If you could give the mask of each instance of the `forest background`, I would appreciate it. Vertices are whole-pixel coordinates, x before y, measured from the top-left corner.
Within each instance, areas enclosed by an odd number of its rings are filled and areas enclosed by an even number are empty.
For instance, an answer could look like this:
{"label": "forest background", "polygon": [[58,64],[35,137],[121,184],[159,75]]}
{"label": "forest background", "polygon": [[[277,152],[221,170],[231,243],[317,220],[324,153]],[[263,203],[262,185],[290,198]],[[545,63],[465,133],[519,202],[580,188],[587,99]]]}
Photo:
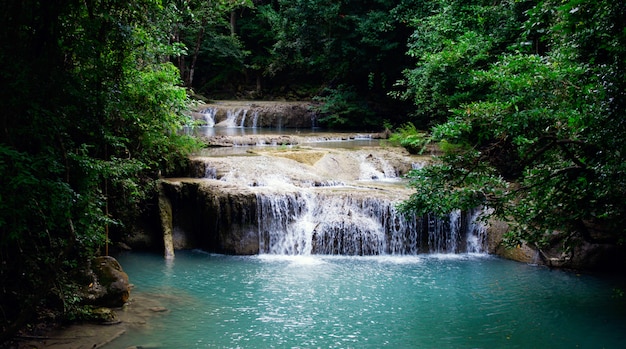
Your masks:
{"label": "forest background", "polygon": [[0,119],[0,344],[33,320],[74,320],[89,315],[80,296],[81,271],[91,257],[107,253],[105,241],[117,241],[132,228],[138,217],[155,209],[157,179],[183,169],[188,153],[201,145],[178,132],[189,120],[186,113],[197,98],[297,99],[317,101],[323,125],[334,128],[371,129],[392,128],[398,141],[416,153],[429,144],[437,144],[442,152],[433,166],[411,173],[414,195],[403,206],[407,211],[441,213],[483,205],[490,207],[492,216],[513,223],[507,238],[508,244],[526,243],[539,248],[559,243],[565,251],[581,241],[623,244],[625,234],[626,131],[626,6],[624,1],[420,0],[282,0],[266,1],[134,0],[0,0],[0,97],[3,109]]}

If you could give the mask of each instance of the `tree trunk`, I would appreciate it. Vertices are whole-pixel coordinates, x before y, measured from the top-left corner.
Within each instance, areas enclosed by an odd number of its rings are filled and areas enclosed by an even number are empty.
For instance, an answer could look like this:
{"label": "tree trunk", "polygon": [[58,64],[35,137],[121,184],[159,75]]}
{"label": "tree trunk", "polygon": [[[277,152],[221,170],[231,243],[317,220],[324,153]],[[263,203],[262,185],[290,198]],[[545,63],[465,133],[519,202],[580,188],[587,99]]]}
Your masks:
{"label": "tree trunk", "polygon": [[197,35],[196,43],[192,57],[192,60],[189,69],[188,75],[186,80],[184,80],[185,86],[192,88],[193,77],[198,56],[202,41],[206,23],[206,19],[202,20],[202,25]]}
{"label": "tree trunk", "polygon": [[235,36],[236,34],[236,11],[234,10],[232,10],[230,14],[230,30],[231,36]]}
{"label": "tree trunk", "polygon": [[[186,68],[185,66],[186,64],[184,55],[179,55],[176,60],[177,60],[177,66],[179,70],[180,76],[185,85],[188,79]],[[174,43],[180,43],[180,32],[181,31],[177,30],[173,33],[173,39]]]}

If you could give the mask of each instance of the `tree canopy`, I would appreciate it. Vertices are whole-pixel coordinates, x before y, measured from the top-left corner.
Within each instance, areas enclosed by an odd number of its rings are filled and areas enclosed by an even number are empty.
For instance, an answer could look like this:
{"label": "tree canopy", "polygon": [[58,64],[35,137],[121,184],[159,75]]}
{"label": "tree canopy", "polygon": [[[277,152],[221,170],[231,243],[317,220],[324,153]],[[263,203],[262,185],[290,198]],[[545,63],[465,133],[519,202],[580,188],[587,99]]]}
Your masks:
{"label": "tree canopy", "polygon": [[[418,105],[436,106],[436,111],[426,108],[436,116],[431,138],[440,143],[444,152],[435,165],[411,174],[412,186],[416,191],[403,207],[409,211],[446,213],[455,208],[468,208],[483,205],[492,209],[492,215],[511,223],[512,228],[506,237],[511,245],[525,242],[540,248],[559,243],[566,250],[579,241],[623,243],[625,235],[624,220],[626,213],[625,196],[625,98],[626,29],[622,20],[626,14],[624,2],[592,1],[485,2],[475,1],[468,5],[472,18],[481,18],[485,12],[507,14],[508,20],[497,20],[498,28],[485,27],[477,32],[439,26],[438,30],[452,36],[443,40],[424,35],[413,43],[410,52],[418,58],[416,68],[405,71],[407,89],[404,96],[413,98]],[[449,8],[440,8],[425,21],[450,14]],[[485,11],[484,6],[492,6],[491,11]],[[422,47],[437,48],[431,51]]]}
{"label": "tree canopy", "polygon": [[[183,28],[187,54],[178,60],[194,61],[194,55],[198,52],[193,81],[187,81],[187,86],[209,97],[246,98],[270,99],[275,98],[306,99],[315,98],[323,104],[320,110],[323,124],[332,127],[380,127],[384,118],[394,118],[405,108],[405,103],[391,98],[386,93],[402,75],[402,68],[409,67],[410,58],[405,55],[406,40],[410,34],[409,20],[413,11],[413,1],[338,1],[306,0],[288,1],[255,1],[232,7],[228,21],[197,27],[187,26]],[[199,51],[189,52],[193,46]]]}
{"label": "tree canopy", "polygon": [[90,256],[104,253],[107,226],[120,232],[142,209],[140,202],[154,193],[151,189],[159,171],[166,173],[186,158],[186,152],[194,143],[176,133],[185,121],[183,112],[187,107],[187,95],[180,83],[179,72],[167,59],[174,48],[160,37],[159,28],[163,8],[160,1],[18,1],[4,0],[2,4],[0,43],[0,98],[3,103],[0,144],[0,170],[2,181],[0,188],[0,324],[0,342],[28,322],[41,306],[59,309],[70,315],[79,313],[80,300],[72,281]]}

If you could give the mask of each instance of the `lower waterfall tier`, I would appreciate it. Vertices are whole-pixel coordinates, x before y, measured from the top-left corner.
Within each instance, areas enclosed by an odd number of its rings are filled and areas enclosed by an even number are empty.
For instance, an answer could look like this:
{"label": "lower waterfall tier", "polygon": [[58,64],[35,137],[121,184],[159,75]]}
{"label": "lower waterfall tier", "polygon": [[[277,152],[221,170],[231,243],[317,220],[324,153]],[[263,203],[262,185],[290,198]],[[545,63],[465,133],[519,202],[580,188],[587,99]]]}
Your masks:
{"label": "lower waterfall tier", "polygon": [[138,234],[128,237],[129,246],[160,248],[158,239],[163,239],[166,258],[173,258],[176,249],[200,249],[210,252],[241,255],[263,254],[286,255],[410,255],[432,253],[488,253],[527,263],[579,269],[605,269],[620,270],[623,260],[623,246],[583,241],[572,251],[563,251],[558,240],[548,249],[539,250],[524,244],[511,248],[504,244],[504,235],[509,229],[509,223],[491,219],[487,227],[478,223],[479,209],[468,212],[453,212],[442,218],[427,215],[422,217],[403,216],[397,209],[397,204],[408,198],[413,191],[406,186],[405,174],[413,169],[425,166],[433,159],[429,156],[414,156],[400,148],[386,146],[376,140],[334,135],[253,137],[239,143],[226,136],[224,144],[257,144],[252,146],[209,147],[191,159],[189,178],[171,178],[162,180],[159,209],[163,231],[147,235]]}
{"label": "lower waterfall tier", "polygon": [[250,147],[241,152],[214,153],[192,159],[192,171],[195,178],[167,179],[162,182],[162,200],[169,200],[160,206],[166,208],[164,232],[171,232],[171,249],[198,248],[213,252],[232,254],[288,254],[362,255],[481,252],[486,251],[486,234],[484,228],[473,223],[477,212],[452,212],[445,218],[405,216],[397,210],[397,204],[409,197],[412,192],[401,177],[416,166],[422,166],[430,157],[414,157],[400,148],[377,146],[332,149],[318,145],[290,147]]}
{"label": "lower waterfall tier", "polygon": [[214,180],[163,181],[163,190],[172,207],[171,229],[175,248],[198,248],[213,252],[244,255],[261,253],[297,255],[301,254],[362,255],[481,252],[485,251],[486,235],[484,227],[473,222],[477,212],[453,212],[445,218],[405,216],[396,209],[397,201],[386,198],[388,192],[357,189],[349,187],[320,187],[297,191],[277,193],[259,188],[234,188]]}

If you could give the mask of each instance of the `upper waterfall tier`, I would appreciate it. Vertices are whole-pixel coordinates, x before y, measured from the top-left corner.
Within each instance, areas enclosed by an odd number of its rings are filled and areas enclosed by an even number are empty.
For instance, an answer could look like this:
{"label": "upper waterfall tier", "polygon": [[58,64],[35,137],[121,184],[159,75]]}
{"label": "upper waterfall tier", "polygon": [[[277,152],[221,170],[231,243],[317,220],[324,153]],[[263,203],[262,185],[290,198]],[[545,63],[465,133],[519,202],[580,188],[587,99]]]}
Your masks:
{"label": "upper waterfall tier", "polygon": [[310,102],[263,101],[262,101],[232,101],[222,100],[199,106],[191,113],[192,117],[203,122],[209,127],[244,127],[299,128],[308,128],[315,127],[317,122],[317,116],[311,107],[314,103]]}
{"label": "upper waterfall tier", "polygon": [[199,248],[220,253],[247,254],[265,253],[280,254],[332,254],[357,255],[481,252],[485,241],[484,229],[472,223],[473,213],[453,212],[446,218],[405,216],[396,209],[397,204],[411,195],[402,176],[413,168],[422,166],[429,158],[411,156],[400,148],[373,146],[352,148],[332,148],[319,146],[252,147],[233,151],[215,150],[192,159],[195,178],[170,179],[163,182],[163,189],[172,206],[172,230],[177,248]]}

